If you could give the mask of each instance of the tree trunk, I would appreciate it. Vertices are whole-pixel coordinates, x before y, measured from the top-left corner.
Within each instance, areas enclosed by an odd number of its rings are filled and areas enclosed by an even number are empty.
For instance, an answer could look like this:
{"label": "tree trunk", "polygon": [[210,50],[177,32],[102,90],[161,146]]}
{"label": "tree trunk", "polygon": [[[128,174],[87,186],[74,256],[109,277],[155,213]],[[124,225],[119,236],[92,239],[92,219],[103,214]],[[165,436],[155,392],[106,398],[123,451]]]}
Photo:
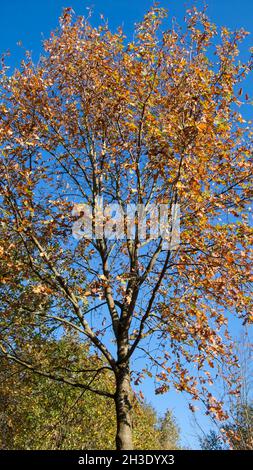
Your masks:
{"label": "tree trunk", "polygon": [[131,391],[130,378],[129,367],[125,367],[120,368],[116,378],[116,390],[115,397],[116,415],[117,423],[116,446],[117,450],[133,450],[132,435],[131,397]]}

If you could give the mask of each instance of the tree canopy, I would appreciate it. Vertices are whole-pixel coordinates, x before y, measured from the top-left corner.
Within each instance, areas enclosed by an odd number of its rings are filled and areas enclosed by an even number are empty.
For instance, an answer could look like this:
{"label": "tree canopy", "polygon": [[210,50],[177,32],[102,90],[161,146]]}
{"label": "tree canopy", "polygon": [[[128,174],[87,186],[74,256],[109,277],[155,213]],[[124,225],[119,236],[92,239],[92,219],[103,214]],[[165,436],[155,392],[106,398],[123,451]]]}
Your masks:
{"label": "tree canopy", "polygon": [[[252,320],[251,282],[251,247],[252,225],[249,218],[252,193],[252,130],[238,109],[245,98],[240,84],[252,67],[252,61],[243,64],[238,58],[239,44],[247,34],[241,29],[233,32],[224,27],[220,31],[207,17],[206,11],[189,10],[181,28],[174,22],[162,31],[167,14],[163,8],[153,7],[136,27],[133,41],[127,42],[122,30],[111,32],[106,22],[96,28],[91,25],[90,18],[76,17],[70,8],[65,9],[58,28],[44,43],[44,51],[36,64],[29,53],[19,68],[10,74],[4,60],[2,64],[0,96],[1,196],[1,351],[7,359],[49,379],[114,400],[117,420],[116,443],[118,449],[132,449],[132,382],[140,385],[145,374],[154,376],[156,393],[166,393],[171,386],[190,395],[194,403],[199,398],[214,418],[224,420],[228,417],[221,402],[213,395],[211,387],[217,376],[224,376],[230,385],[230,393],[235,393],[231,379],[237,363],[229,333],[228,320],[236,315],[245,323]],[[74,331],[89,344],[95,365],[93,372],[88,369],[77,375],[73,363],[70,371],[54,367],[48,359],[41,363],[39,354],[30,354],[29,334],[39,340],[48,331]],[[126,215],[130,204],[138,205],[147,216],[146,234],[134,209],[134,233],[126,233]],[[157,229],[156,213],[170,222],[169,230]],[[180,239],[177,225],[175,244],[174,222],[179,220],[180,209]],[[143,366],[137,367],[136,358],[143,354]],[[86,225],[90,217],[92,233],[87,236]],[[113,388],[106,386],[108,376],[113,378]]]}

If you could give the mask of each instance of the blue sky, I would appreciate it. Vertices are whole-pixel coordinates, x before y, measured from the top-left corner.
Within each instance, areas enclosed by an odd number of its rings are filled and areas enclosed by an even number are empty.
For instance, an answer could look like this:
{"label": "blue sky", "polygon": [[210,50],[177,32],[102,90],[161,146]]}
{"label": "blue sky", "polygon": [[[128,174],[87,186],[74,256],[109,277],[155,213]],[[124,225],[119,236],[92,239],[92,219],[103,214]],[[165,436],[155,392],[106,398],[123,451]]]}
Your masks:
{"label": "blue sky", "polygon": [[[91,6],[94,11],[94,23],[98,20],[100,13],[103,13],[105,17],[109,19],[109,23],[112,28],[116,28],[119,25],[123,25],[126,33],[130,36],[133,29],[134,22],[140,20],[144,12],[153,4],[153,0],[40,0],[13,0],[9,2],[5,0],[0,0],[0,48],[1,52],[8,49],[12,52],[12,58],[11,62],[16,65],[22,53],[20,49],[17,45],[17,41],[22,41],[25,49],[33,50],[35,55],[39,53],[42,38],[48,36],[51,30],[57,26],[58,18],[62,11],[63,7],[71,6],[77,14],[85,14],[87,7]],[[234,28],[242,26],[249,31],[252,31],[253,6],[252,0],[209,0],[209,13],[212,19],[219,25],[224,25]],[[194,3],[190,0],[162,0],[160,4],[169,10],[171,16],[176,16],[179,21],[183,19],[185,9]],[[245,50],[252,40],[248,39],[245,43],[244,48]]]}
{"label": "blue sky", "polygon": [[[94,11],[93,21],[95,25],[98,21],[100,12],[108,19],[110,27],[114,30],[118,25],[122,26],[126,35],[131,38],[134,23],[142,18],[144,12],[153,4],[152,0],[39,0],[13,0],[9,2],[5,0],[0,0],[0,52],[10,51],[11,55],[7,63],[13,67],[18,67],[20,59],[24,56],[24,50],[32,50],[35,60],[39,55],[43,38],[48,38],[51,30],[57,27],[59,15],[64,7],[72,7],[77,14],[86,14],[86,7],[92,7]],[[182,431],[183,444],[192,448],[197,448],[196,428],[192,425],[192,418],[187,406],[187,402],[185,398],[174,392],[170,392],[163,396],[154,396],[152,384],[149,379],[145,385],[144,391],[147,398],[155,407],[160,414],[168,408],[173,409]],[[253,0],[209,0],[209,15],[214,22],[219,25],[224,25],[232,29],[234,28],[243,27],[252,33],[253,5]],[[165,0],[160,2],[161,6],[168,8],[170,16],[176,16],[179,23],[183,20],[185,9],[191,6],[194,2],[182,0]],[[251,36],[249,36],[242,46],[242,55],[246,56],[248,48],[253,45]],[[208,428],[209,423],[203,417],[199,419],[202,427]],[[237,322],[234,326],[234,335],[239,334],[240,327]],[[20,41],[23,45],[23,49],[16,44]],[[247,81],[247,88],[251,83]]]}

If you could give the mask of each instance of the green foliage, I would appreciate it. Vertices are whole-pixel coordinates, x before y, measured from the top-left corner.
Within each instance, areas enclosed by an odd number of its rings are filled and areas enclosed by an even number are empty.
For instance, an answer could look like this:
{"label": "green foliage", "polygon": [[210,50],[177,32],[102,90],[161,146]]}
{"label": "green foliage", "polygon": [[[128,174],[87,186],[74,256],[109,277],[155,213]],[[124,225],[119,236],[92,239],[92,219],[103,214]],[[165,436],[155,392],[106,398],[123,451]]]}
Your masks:
{"label": "green foliage", "polygon": [[161,449],[166,450],[180,449],[180,443],[179,445],[180,435],[180,430],[171,411],[167,410],[164,417],[159,420],[159,440],[161,447]]}
{"label": "green foliage", "polygon": [[213,430],[209,430],[211,431],[203,438],[201,438],[199,439],[200,443],[200,446],[202,450],[224,450],[224,443],[219,434]]}
{"label": "green foliage", "polygon": [[230,448],[233,450],[253,450],[253,405],[240,404],[235,407],[234,414],[231,418],[229,423],[223,427],[227,437],[227,443],[224,442],[224,431],[222,434],[211,430],[204,438],[200,438],[200,445],[202,450],[224,450]]}
{"label": "green foliage", "polygon": [[225,427],[229,437],[231,445],[234,450],[253,450],[253,403],[249,404],[241,404],[236,406],[235,412],[235,416],[233,420],[230,424]]}
{"label": "green foliage", "polygon": [[[0,448],[7,449],[114,449],[116,419],[114,408],[109,398],[96,395],[89,391],[76,388],[30,372],[1,356],[0,361]],[[64,364],[66,375],[72,363],[72,377],[74,364],[76,370],[94,368],[99,359],[89,352],[85,344],[81,344],[77,339],[69,335],[57,340],[47,340],[38,344],[33,341],[29,346],[31,352],[35,353],[36,347],[41,366],[53,367],[55,371]],[[149,405],[141,404],[135,398],[133,406],[133,433],[134,445],[136,449],[161,449],[169,442],[166,437],[171,433],[171,445],[177,444],[174,437],[179,435],[171,413],[167,413],[166,424],[163,420],[159,425],[155,411]],[[114,386],[111,375],[106,372],[99,375],[97,387],[113,390]]]}

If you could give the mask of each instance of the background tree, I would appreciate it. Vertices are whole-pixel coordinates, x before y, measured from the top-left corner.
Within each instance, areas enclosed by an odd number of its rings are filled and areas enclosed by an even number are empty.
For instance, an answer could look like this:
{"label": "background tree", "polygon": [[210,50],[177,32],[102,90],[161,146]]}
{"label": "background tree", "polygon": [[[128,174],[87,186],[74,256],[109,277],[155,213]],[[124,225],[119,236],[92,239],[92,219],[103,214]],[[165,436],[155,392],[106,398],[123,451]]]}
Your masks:
{"label": "background tree", "polygon": [[[219,432],[212,430],[203,438],[200,438],[200,445],[202,450],[225,450],[230,448],[234,450],[253,450],[253,405],[241,405],[240,408],[237,404],[236,409],[232,410],[232,415],[229,422],[224,427],[223,432]],[[224,443],[224,429],[226,433],[227,439]]]}
{"label": "background tree", "polygon": [[171,411],[167,410],[164,417],[163,416],[160,420],[158,430],[159,428],[159,440],[161,447],[161,449],[165,450],[172,449],[180,449],[180,430]]}
{"label": "background tree", "polygon": [[[238,85],[252,66],[237,60],[238,44],[246,34],[243,30],[232,32],[223,27],[220,34],[203,11],[188,10],[184,29],[174,25],[163,33],[159,26],[166,16],[165,10],[153,7],[136,28],[134,40],[127,45],[122,30],[112,33],[106,24],[94,29],[86,18],[76,18],[68,7],[60,19],[60,27],[44,44],[44,52],[37,64],[27,55],[20,68],[9,76],[3,62],[1,81],[0,133],[1,149],[1,221],[3,266],[1,351],[6,358],[47,378],[114,400],[117,420],[116,445],[118,449],[132,449],[132,400],[131,379],[138,385],[146,373],[155,375],[157,393],[166,392],[171,384],[179,390],[188,392],[194,400],[200,398],[210,414],[219,419],[227,419],[221,404],[208,390],[218,371],[229,380],[236,362],[227,327],[228,313],[238,315],[245,323],[250,320],[250,285],[251,281],[249,236],[253,233],[248,217],[252,170],[252,135],[238,108],[243,98]],[[129,203],[139,203],[147,210],[162,203],[167,205],[168,217],[172,217],[175,204],[181,204],[181,246],[164,245],[163,234],[156,238],[142,239],[140,224],[136,223],[134,235],[109,241],[107,235],[76,241],[71,237],[73,204],[78,202],[90,204],[93,222],[98,197],[103,197],[105,203],[118,203],[124,213]],[[62,368],[55,370],[49,362],[40,363],[38,354],[29,355],[29,346],[22,333],[51,336],[53,329],[76,331],[90,346],[96,366],[92,372],[88,369],[77,376],[74,367],[68,373]],[[135,359],[141,350],[144,360],[143,370],[135,369]],[[107,376],[113,376],[114,390],[103,388]],[[79,233],[84,219],[84,212],[80,210]],[[102,221],[108,230],[108,210]]]}
{"label": "background tree", "polygon": [[[42,376],[33,374],[26,369],[2,357],[0,372],[0,449],[113,449],[116,423],[114,409],[107,398],[99,397],[88,391],[82,391],[65,384],[60,384]],[[159,449],[163,448],[174,449],[179,446],[179,431],[174,421],[172,414],[168,412],[165,418],[160,420],[159,427],[157,417],[153,409],[145,404],[140,404],[136,396],[133,405],[133,441],[136,449]],[[74,337],[67,335],[58,340],[44,341],[40,346],[40,362],[51,361],[55,369],[64,367],[66,371],[74,364],[76,368],[87,367],[94,368],[94,358],[90,356],[85,347]],[[103,380],[102,386],[109,389],[113,387],[109,380]],[[33,354],[37,354],[39,348],[37,343],[31,344]]]}
{"label": "background tree", "polygon": [[225,393],[229,398],[228,408],[229,410],[229,422],[219,431],[211,430],[204,438],[200,438],[200,444],[202,449],[207,450],[217,450],[230,448],[234,450],[253,450],[253,406],[252,383],[252,346],[248,332],[244,330],[236,345],[240,368],[233,380],[240,383],[240,387],[237,395],[229,395],[225,384]]}
{"label": "background tree", "polygon": [[224,443],[223,438],[215,431],[210,429],[209,433],[202,438],[202,437],[199,438],[200,446],[202,450],[218,450],[218,451],[222,450],[226,450],[227,448]]}

